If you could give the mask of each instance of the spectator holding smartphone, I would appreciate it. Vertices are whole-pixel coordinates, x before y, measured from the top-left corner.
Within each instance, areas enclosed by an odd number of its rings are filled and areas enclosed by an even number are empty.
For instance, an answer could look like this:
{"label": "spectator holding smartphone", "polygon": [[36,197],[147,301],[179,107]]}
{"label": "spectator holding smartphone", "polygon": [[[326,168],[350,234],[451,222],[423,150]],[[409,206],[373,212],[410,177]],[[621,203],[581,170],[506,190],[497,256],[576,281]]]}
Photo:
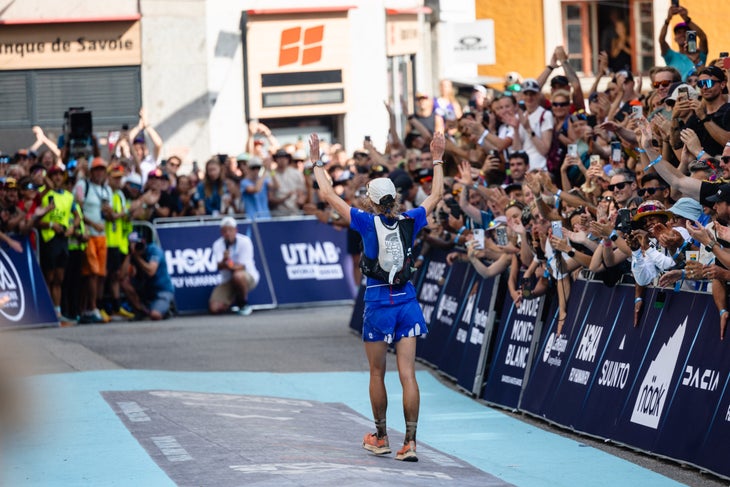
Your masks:
{"label": "spectator holding smartphone", "polygon": [[[675,68],[681,73],[682,79],[686,80],[688,76],[700,66],[705,66],[709,50],[707,37],[703,30],[696,24],[691,19],[686,8],[681,6],[670,6],[667,17],[659,34],[659,39],[661,54],[667,65]],[[667,31],[672,19],[676,14],[682,18],[683,22],[676,24],[673,29],[674,35],[674,41],[678,44],[679,51],[672,50],[666,40]],[[693,52],[688,51],[687,32],[693,32],[696,36],[696,47]]]}

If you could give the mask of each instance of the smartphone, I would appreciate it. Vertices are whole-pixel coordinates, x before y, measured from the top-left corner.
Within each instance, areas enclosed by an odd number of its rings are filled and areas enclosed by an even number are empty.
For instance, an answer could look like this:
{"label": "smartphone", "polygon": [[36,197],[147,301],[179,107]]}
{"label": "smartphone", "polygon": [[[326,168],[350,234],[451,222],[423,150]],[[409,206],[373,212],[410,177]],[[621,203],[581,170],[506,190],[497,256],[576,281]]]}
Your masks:
{"label": "smartphone", "polygon": [[495,229],[495,238],[498,245],[502,246],[506,246],[508,243],[507,231],[506,227],[500,226]]}
{"label": "smartphone", "polygon": [[643,107],[640,105],[633,105],[632,108],[632,114],[633,118],[639,118],[643,117]]}
{"label": "smartphone", "polygon": [[258,177],[263,177],[263,176],[265,173],[265,167],[262,166],[259,170],[258,175]]}
{"label": "smartphone", "polygon": [[599,155],[591,155],[590,158],[590,165],[595,166],[600,166],[601,164],[601,159]]}
{"label": "smartphone", "polygon": [[560,221],[551,221],[552,231],[553,236],[554,236],[561,239],[563,238],[562,226],[562,222]]}
{"label": "smartphone", "polygon": [[721,52],[720,55],[720,60],[722,61],[723,65],[723,69],[730,69],[730,57],[728,52]]}
{"label": "smartphone", "polygon": [[696,31],[686,31],[687,53],[697,53],[697,36]]}
{"label": "smartphone", "polygon": [[612,142],[611,145],[611,158],[612,162],[620,162],[622,158],[621,155],[622,151],[621,144],[620,142]]}
{"label": "smartphone", "polygon": [[477,250],[481,250],[484,249],[485,234],[485,230],[482,228],[474,228],[473,231],[474,248]]}
{"label": "smartphone", "polygon": [[522,100],[521,99],[518,103],[518,108],[519,106],[520,110],[526,110],[526,106],[524,101]]}
{"label": "smartphone", "polygon": [[499,151],[494,149],[493,149],[489,151],[488,154],[491,157],[499,157]]}
{"label": "smartphone", "polygon": [[689,97],[688,87],[686,86],[682,86],[678,88],[678,92],[677,101],[683,101],[688,99]]}
{"label": "smartphone", "polygon": [[671,3],[672,7],[679,7],[679,0],[671,0]]}
{"label": "smartphone", "polygon": [[369,142],[371,141],[371,137],[368,135],[367,134],[364,138],[365,141]]}
{"label": "smartphone", "polygon": [[52,195],[51,194],[48,198],[48,203],[49,205],[54,203],[54,196]]}
{"label": "smartphone", "polygon": [[567,155],[571,157],[578,157],[578,148],[577,144],[568,144],[567,149]]}

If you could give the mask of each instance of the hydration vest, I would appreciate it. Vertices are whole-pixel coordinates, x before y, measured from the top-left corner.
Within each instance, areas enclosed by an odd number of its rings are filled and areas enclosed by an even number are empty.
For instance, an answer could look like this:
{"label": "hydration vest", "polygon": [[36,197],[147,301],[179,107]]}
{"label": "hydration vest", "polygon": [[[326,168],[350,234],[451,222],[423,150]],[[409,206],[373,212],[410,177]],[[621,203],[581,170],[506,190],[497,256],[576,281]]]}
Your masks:
{"label": "hydration vest", "polygon": [[370,277],[398,286],[406,284],[414,272],[413,263],[412,247],[414,226],[414,220],[400,215],[393,225],[386,224],[379,215],[374,218],[374,222],[378,243],[378,255],[374,258],[367,257],[363,252],[360,265],[363,274]]}

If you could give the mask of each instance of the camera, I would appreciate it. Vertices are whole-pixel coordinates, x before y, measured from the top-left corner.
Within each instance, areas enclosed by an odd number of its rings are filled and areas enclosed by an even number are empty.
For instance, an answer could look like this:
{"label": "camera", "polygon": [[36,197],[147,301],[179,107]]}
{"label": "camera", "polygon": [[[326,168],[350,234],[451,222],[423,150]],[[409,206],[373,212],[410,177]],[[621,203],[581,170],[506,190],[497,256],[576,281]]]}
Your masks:
{"label": "camera", "polygon": [[632,221],[632,212],[627,208],[622,208],[618,210],[616,219],[615,230],[619,231],[625,234],[631,233],[630,231],[637,228],[635,222]]}
{"label": "camera", "polygon": [[228,159],[228,155],[226,154],[217,154],[218,162],[219,160],[220,164],[226,164],[226,163]]}
{"label": "camera", "polygon": [[69,150],[69,158],[78,159],[83,157],[88,160],[92,154],[92,135],[93,131],[92,112],[81,107],[70,107],[64,114],[64,137]]}
{"label": "camera", "polygon": [[146,246],[145,242],[141,241],[139,241],[134,244],[134,250],[137,252],[141,252],[145,250]]}

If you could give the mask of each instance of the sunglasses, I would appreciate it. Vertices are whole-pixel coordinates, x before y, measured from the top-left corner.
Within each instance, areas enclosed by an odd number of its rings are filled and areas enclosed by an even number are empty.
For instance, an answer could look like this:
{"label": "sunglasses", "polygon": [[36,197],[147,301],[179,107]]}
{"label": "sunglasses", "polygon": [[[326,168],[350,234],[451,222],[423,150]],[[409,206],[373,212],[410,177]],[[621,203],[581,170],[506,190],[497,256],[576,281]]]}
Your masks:
{"label": "sunglasses", "polygon": [[721,156],[720,160],[721,160],[722,163],[726,164],[730,163],[730,156]]}
{"label": "sunglasses", "polygon": [[701,79],[697,81],[697,86],[700,88],[707,89],[712,88],[717,82],[718,84],[718,80],[713,79],[709,78],[711,79]]}
{"label": "sunglasses", "polygon": [[601,196],[597,198],[598,202],[604,201],[611,202],[616,200],[611,196]]}
{"label": "sunglasses", "polygon": [[666,187],[660,186],[662,187],[654,188],[644,188],[640,189],[637,191],[638,195],[642,197],[646,195],[646,194],[653,195],[657,192],[660,191],[667,189]]}
{"label": "sunglasses", "polygon": [[610,184],[606,187],[609,191],[613,191],[616,189],[621,190],[625,188],[627,184],[630,184],[627,182],[622,182],[614,184]]}
{"label": "sunglasses", "polygon": [[652,85],[654,88],[658,88],[660,87],[665,88],[671,85],[672,83],[672,81],[666,80],[662,81],[656,81],[652,83]]}
{"label": "sunglasses", "polygon": [[554,107],[568,107],[570,104],[570,102],[553,102],[552,105]]}

